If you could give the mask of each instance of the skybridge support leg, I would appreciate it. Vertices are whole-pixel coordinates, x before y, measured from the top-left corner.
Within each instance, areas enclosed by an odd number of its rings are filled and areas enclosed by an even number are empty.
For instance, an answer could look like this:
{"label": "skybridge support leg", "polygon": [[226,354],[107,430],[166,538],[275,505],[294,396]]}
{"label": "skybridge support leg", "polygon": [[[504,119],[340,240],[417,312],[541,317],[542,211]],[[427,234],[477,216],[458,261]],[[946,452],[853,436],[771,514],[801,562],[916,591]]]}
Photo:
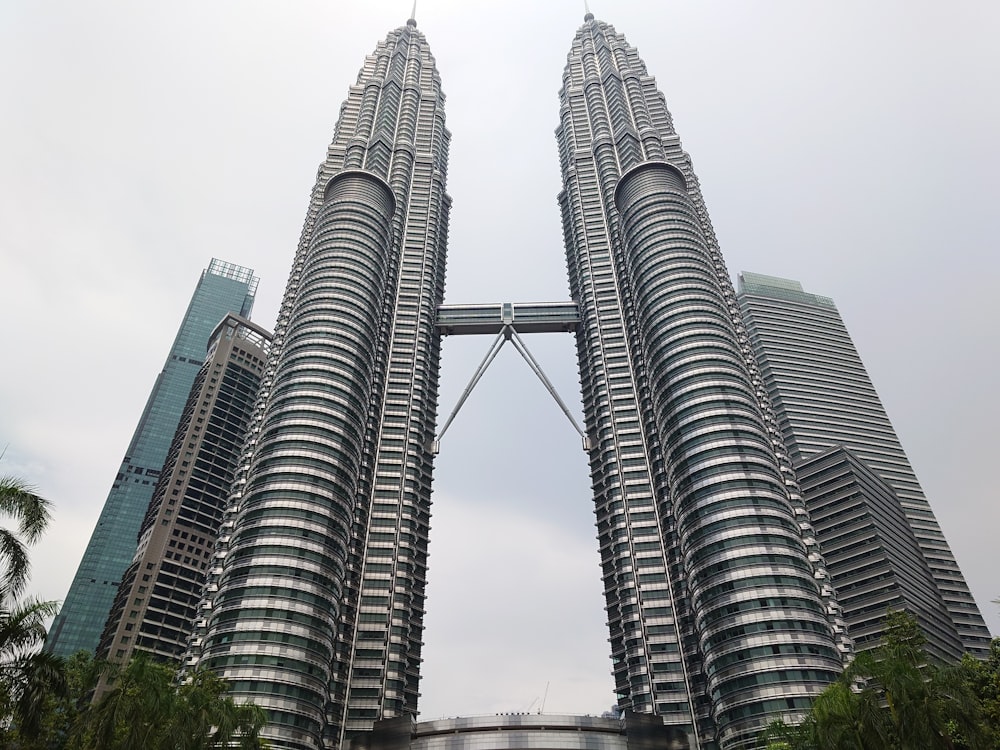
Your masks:
{"label": "skybridge support leg", "polygon": [[581,437],[583,449],[588,452],[592,447],[590,440],[583,430],[577,423],[571,412],[547,377],[539,364],[531,354],[523,340],[512,327],[510,327],[512,344],[544,386],[549,393],[556,402],[571,424]]}
{"label": "skybridge support leg", "polygon": [[510,341],[515,348],[555,401],[582,439],[583,449],[588,452],[592,449],[592,442],[578,424],[569,409],[560,397],[558,393],[513,326],[508,323],[503,326],[484,357],[445,423],[428,448],[435,456],[439,453],[441,440],[472,392],[496,357],[506,341]]}

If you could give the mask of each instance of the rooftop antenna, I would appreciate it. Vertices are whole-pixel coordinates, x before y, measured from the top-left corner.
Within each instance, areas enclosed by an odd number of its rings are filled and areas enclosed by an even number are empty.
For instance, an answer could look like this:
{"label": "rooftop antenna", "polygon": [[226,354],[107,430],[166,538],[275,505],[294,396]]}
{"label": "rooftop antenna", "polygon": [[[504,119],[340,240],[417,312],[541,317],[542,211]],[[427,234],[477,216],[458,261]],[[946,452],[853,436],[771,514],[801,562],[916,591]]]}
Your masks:
{"label": "rooftop antenna", "polygon": [[410,19],[415,21],[416,10],[417,4],[417,0],[414,0],[410,16]]}
{"label": "rooftop antenna", "polygon": [[589,8],[589,4],[588,0],[584,0],[585,10],[585,15],[584,20],[587,21],[593,20],[594,17],[592,13]]}

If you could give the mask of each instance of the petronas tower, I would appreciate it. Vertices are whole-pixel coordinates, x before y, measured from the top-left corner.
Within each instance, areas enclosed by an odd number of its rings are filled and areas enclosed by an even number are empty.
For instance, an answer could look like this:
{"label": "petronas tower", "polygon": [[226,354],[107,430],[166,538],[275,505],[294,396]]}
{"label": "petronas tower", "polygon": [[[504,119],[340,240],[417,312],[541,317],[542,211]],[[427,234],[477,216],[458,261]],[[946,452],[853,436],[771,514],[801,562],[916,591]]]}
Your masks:
{"label": "petronas tower", "polygon": [[415,713],[421,643],[432,459],[428,450],[435,424],[440,340],[435,331],[435,315],[443,297],[449,198],[445,191],[448,144],[440,80],[424,36],[412,20],[380,42],[351,87],[315,185],[280,312],[261,402],[215,559],[205,605],[188,661],[209,667],[228,679],[237,700],[251,700],[268,710],[268,737],[274,748],[334,748],[346,734],[370,728],[377,718]]}
{"label": "petronas tower", "polygon": [[558,140],[564,190],[560,195],[571,295],[581,312],[577,340],[587,432],[594,441],[590,456],[616,689],[620,707],[661,716],[666,724],[682,727],[709,747],[716,737],[722,747],[743,746],[771,717],[799,715],[840,671],[847,644],[802,500],[776,432],[738,315],[736,298],[688,155],[682,149],[663,97],[635,50],[612,27],[588,15],[573,41],[563,79]]}
{"label": "petronas tower", "polygon": [[[564,184],[560,198],[572,301],[545,306],[502,305],[439,311],[443,298],[449,198],[445,191],[448,144],[440,82],[427,42],[412,20],[379,43],[350,89],[317,179],[278,320],[268,369],[187,662],[209,667],[227,678],[238,700],[251,700],[269,711],[268,739],[275,748],[372,747],[385,720],[413,722],[417,707],[441,331],[497,332],[509,337],[544,329],[546,314],[576,334],[617,704],[626,716],[627,732],[595,720],[561,725],[598,738],[587,747],[617,747],[655,726],[670,729],[673,747],[750,748],[757,731],[774,718],[801,716],[817,693],[837,677],[849,646],[795,479],[783,450],[738,315],[736,299],[688,155],[682,150],[663,97],[636,52],[613,28],[588,15],[574,38],[563,78],[557,142]],[[423,747],[476,746],[474,726],[433,723]],[[523,737],[505,746],[535,746]]]}

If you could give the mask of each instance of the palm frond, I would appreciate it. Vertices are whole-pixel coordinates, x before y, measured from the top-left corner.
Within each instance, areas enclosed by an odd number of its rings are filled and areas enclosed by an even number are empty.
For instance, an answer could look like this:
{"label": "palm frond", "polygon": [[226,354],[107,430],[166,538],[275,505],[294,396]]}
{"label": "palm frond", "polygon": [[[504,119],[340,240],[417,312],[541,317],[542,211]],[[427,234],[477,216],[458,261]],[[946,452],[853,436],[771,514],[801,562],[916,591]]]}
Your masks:
{"label": "palm frond", "polygon": [[7,476],[0,476],[0,511],[14,518],[18,523],[19,534],[30,544],[34,544],[45,529],[51,518],[49,501],[41,497],[32,486],[15,477]]}
{"label": "palm frond", "polygon": [[0,598],[19,595],[26,585],[30,571],[30,562],[25,544],[12,532],[6,529],[0,528],[0,567],[5,568],[3,574],[0,578]]}

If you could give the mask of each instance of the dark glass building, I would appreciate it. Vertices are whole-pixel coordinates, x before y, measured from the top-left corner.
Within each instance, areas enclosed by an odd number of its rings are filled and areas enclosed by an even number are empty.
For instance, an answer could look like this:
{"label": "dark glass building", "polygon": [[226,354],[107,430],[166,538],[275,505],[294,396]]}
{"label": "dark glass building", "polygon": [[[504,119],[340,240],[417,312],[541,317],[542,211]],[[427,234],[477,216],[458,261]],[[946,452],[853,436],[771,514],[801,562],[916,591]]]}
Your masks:
{"label": "dark glass building", "polygon": [[157,378],[62,607],[50,629],[45,649],[61,656],[68,656],[80,650],[95,651],[124,572],[133,559],[137,536],[194,381],[204,361],[206,343],[213,330],[229,312],[250,315],[258,281],[251,270],[213,258],[208,268],[202,273],[163,368]]}

